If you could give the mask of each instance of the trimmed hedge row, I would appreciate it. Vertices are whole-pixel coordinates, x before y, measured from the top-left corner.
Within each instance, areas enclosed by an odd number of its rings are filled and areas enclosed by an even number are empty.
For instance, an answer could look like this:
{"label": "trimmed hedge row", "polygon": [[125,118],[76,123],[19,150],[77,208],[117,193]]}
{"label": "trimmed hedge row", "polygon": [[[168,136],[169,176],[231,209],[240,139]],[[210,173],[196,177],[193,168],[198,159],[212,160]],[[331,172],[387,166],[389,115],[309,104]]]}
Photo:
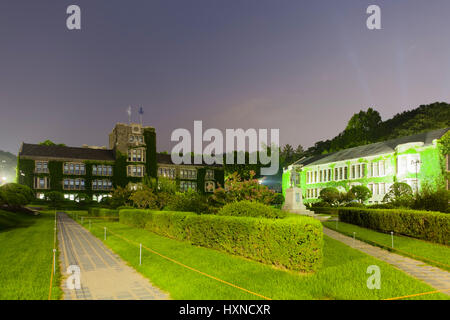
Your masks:
{"label": "trimmed hedge row", "polygon": [[92,207],[90,208],[89,208],[88,212],[90,216],[101,217],[119,217],[119,210],[110,209],[104,208]]}
{"label": "trimmed hedge row", "polygon": [[339,208],[339,220],[345,222],[367,228],[385,232],[392,232],[433,242],[448,245],[450,238],[450,215],[437,212],[408,210],[404,209],[373,209],[351,208]]}
{"label": "trimmed hedge row", "polygon": [[322,226],[320,222],[308,217],[292,220],[274,219],[209,215],[197,215],[193,213],[164,211],[122,209],[120,213],[120,222],[131,226],[145,229],[177,240],[188,241],[192,244],[215,249],[265,263],[303,272],[309,272],[316,271],[321,265],[323,257],[323,237]]}

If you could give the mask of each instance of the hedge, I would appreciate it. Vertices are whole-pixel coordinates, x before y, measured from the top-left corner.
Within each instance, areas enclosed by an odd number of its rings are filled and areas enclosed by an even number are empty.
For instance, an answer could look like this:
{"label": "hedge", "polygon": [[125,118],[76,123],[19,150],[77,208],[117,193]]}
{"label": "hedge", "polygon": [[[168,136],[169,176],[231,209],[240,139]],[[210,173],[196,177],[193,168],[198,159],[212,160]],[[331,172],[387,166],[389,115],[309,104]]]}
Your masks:
{"label": "hedge", "polygon": [[232,202],[227,204],[220,209],[217,213],[217,215],[226,216],[238,216],[242,217],[244,216],[251,217],[259,217],[276,219],[285,218],[287,214],[286,212],[276,208],[273,208],[260,202],[245,200],[242,201]]}
{"label": "hedge", "polygon": [[321,265],[323,257],[323,237],[322,226],[320,222],[308,217],[291,220],[225,216],[207,215],[198,215],[193,213],[166,211],[138,210],[124,209],[120,211],[120,222],[135,227],[142,228],[173,239],[189,242],[194,245],[206,247],[245,257],[250,259],[284,268],[305,272],[316,271]]}
{"label": "hedge", "polygon": [[94,207],[90,207],[92,208],[89,208],[88,212],[90,216],[103,217],[119,217],[119,210],[110,209],[104,208]]}
{"label": "hedge", "polygon": [[373,209],[351,208],[339,208],[339,220],[341,221],[384,232],[392,232],[433,242],[448,245],[450,238],[450,215],[437,212],[409,210],[403,209]]}

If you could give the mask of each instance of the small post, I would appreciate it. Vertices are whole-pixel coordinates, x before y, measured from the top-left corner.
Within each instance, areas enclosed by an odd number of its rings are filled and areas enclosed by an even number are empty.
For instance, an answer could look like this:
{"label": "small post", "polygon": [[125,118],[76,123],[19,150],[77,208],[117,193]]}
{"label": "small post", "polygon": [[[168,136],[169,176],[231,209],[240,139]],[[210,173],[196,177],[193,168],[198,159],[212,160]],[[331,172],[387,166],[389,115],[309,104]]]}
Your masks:
{"label": "small post", "polygon": [[391,242],[392,248],[394,248],[394,244],[393,231],[391,231]]}
{"label": "small post", "polygon": [[83,226],[83,217],[81,217],[81,223]]}
{"label": "small post", "polygon": [[107,230],[105,226],[104,228],[104,240],[106,240],[106,234]]}
{"label": "small post", "polygon": [[53,274],[57,273],[56,272],[56,263],[55,259],[56,253],[56,249],[53,249]]}
{"label": "small post", "polygon": [[142,243],[140,243],[140,248],[139,261],[139,265],[141,265],[142,259]]}

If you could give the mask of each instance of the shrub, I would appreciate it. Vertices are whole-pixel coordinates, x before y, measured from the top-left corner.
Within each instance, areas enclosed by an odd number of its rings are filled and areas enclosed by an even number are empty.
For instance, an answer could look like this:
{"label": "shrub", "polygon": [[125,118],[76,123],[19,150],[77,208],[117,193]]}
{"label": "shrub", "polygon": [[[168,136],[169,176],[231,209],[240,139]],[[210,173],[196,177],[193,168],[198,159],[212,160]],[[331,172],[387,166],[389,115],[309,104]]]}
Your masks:
{"label": "shrub", "polygon": [[438,212],[420,211],[401,209],[370,209],[348,208],[339,208],[339,220],[345,222],[384,232],[394,232],[400,234],[434,242],[448,245],[450,237],[450,215]]}
{"label": "shrub", "polygon": [[64,197],[63,193],[56,191],[50,191],[45,193],[45,200],[49,202],[49,206],[52,208],[56,208],[57,207],[64,201]]}
{"label": "shrub", "polygon": [[260,202],[266,204],[271,204],[275,197],[275,192],[271,190],[266,186],[259,183],[258,179],[254,179],[255,173],[251,171],[249,180],[242,181],[240,176],[235,172],[229,177],[225,183],[225,188],[222,187],[215,189],[214,193],[211,197],[210,201],[213,206],[220,207],[228,203],[244,200],[248,200]]}
{"label": "shrub", "polygon": [[424,210],[444,212],[449,212],[450,191],[443,189],[434,190],[429,186],[424,185],[422,189],[416,196],[412,205],[413,209],[420,210]]}
{"label": "shrub", "polygon": [[118,217],[119,215],[119,210],[110,209],[104,208],[96,208],[92,207],[94,208],[89,208],[88,212],[90,216],[101,217]]}
{"label": "shrub", "polygon": [[132,203],[129,199],[131,195],[131,190],[125,187],[122,187],[118,186],[113,190],[112,195],[110,199],[105,201],[109,202],[109,204],[112,208],[116,208],[120,206],[129,205]]}
{"label": "shrub", "polygon": [[279,208],[284,204],[285,199],[282,193],[276,193],[271,203],[271,205],[275,206]]}
{"label": "shrub", "polygon": [[319,199],[321,199],[321,200],[329,205],[333,205],[337,203],[338,202],[340,197],[340,193],[337,188],[331,187],[321,189]]}
{"label": "shrub", "polygon": [[350,207],[363,208],[367,207],[362,203],[356,202],[350,202],[346,204],[345,203],[344,207]]}
{"label": "shrub", "polygon": [[19,207],[24,206],[29,203],[35,198],[32,190],[27,186],[15,183],[9,183],[0,187],[2,194],[2,200],[7,206],[12,207]]}
{"label": "shrub", "polygon": [[349,192],[353,195],[355,199],[362,203],[369,199],[372,195],[372,193],[369,188],[365,187],[367,186],[358,185],[352,187]]}
{"label": "shrub", "polygon": [[209,215],[197,215],[192,213],[142,210],[120,210],[120,222],[132,226],[145,229],[177,240],[188,241],[192,244],[215,249],[229,253],[238,255],[261,262],[299,271],[309,272],[315,271],[320,267],[322,260],[323,236],[321,223],[313,218],[303,217],[289,220],[277,219],[262,219],[247,217],[240,217]]}
{"label": "shrub", "polygon": [[189,190],[185,192],[179,192],[174,195],[170,200],[170,201],[164,210],[173,211],[191,212],[200,213],[209,213],[209,207],[207,201],[207,197],[193,190]]}
{"label": "shrub", "polygon": [[151,189],[145,186],[144,187],[138,190],[134,191],[131,195],[129,199],[133,202],[134,205],[141,209],[148,208],[152,209],[156,209],[158,208],[157,199],[156,195],[153,193]]}
{"label": "shrub", "polygon": [[287,217],[285,212],[257,202],[244,200],[244,201],[235,202],[227,204],[218,211],[217,215],[230,216],[237,216],[244,217],[242,216],[251,217],[255,217],[272,218],[277,219]]}
{"label": "shrub", "polygon": [[393,205],[397,207],[410,207],[413,200],[413,193],[411,187],[407,183],[395,182],[390,188],[388,192],[383,198],[383,202],[391,203]]}

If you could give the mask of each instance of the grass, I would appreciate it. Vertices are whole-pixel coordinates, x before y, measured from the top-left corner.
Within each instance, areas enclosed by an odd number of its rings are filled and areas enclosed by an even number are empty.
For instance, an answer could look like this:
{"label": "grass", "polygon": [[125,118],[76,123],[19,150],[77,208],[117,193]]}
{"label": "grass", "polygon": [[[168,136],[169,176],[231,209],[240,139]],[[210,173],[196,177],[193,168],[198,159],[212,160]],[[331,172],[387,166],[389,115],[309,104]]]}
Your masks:
{"label": "grass", "polygon": [[448,246],[394,234],[394,249],[392,249],[391,235],[354,225],[342,222],[338,222],[338,227],[336,230],[336,221],[326,221],[322,224],[328,228],[339,232],[346,235],[353,236],[353,232],[356,232],[355,237],[360,240],[412,258],[423,261],[441,268],[450,271],[450,247]]}
{"label": "grass", "polygon": [[[54,238],[54,212],[44,212],[38,216],[34,216],[22,213],[14,213],[0,210],[0,300],[48,300],[49,289],[52,266]],[[60,299],[62,292],[59,286],[60,280],[59,264],[57,262],[56,267],[56,274],[53,279],[52,294],[52,299]],[[58,256],[55,261],[58,262]]]}
{"label": "grass", "polygon": [[[316,274],[303,274],[277,269],[271,266],[230,255],[211,249],[193,246],[188,243],[162,237],[148,231],[127,226],[121,223],[96,220],[92,222],[91,232],[132,266],[151,281],[154,285],[169,293],[172,299],[261,299],[259,297],[209,278],[163,258],[153,253],[143,250],[143,264],[139,266],[139,243],[188,266],[271,299],[381,299],[433,291],[434,289],[422,282],[413,278],[385,263],[325,236],[324,259],[323,267]],[[378,265],[381,270],[381,290],[369,290],[366,285],[369,275],[365,272],[370,265]],[[109,233],[106,241],[103,241],[103,227],[136,243],[131,244]],[[412,298],[415,299],[448,299],[448,296],[438,293]]]}

